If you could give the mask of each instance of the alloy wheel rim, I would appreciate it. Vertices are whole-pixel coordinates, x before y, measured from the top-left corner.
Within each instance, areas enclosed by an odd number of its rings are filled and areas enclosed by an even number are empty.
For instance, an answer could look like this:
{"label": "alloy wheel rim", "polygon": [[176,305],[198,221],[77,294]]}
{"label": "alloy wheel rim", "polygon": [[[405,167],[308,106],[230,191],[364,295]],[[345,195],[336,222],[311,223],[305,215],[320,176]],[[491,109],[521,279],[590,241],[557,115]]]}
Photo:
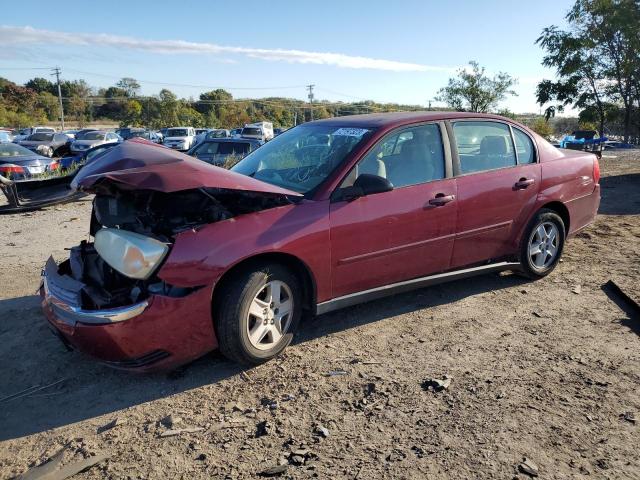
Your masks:
{"label": "alloy wheel rim", "polygon": [[265,284],[257,293],[250,304],[246,325],[248,338],[252,346],[259,350],[269,350],[279,343],[282,338],[287,332],[291,323],[294,305],[292,292],[287,284],[278,280],[274,280]]}
{"label": "alloy wheel rim", "polygon": [[531,235],[529,242],[529,252],[530,262],[533,267],[539,270],[547,268],[554,262],[558,254],[559,240],[560,237],[558,227],[552,222],[543,222],[534,229]]}

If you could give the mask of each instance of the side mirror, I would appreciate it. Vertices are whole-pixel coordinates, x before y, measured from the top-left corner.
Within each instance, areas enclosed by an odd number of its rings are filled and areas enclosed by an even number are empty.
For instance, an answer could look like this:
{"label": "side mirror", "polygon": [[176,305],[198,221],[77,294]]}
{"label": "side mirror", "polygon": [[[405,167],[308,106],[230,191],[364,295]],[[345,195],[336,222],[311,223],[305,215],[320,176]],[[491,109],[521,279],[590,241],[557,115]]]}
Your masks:
{"label": "side mirror", "polygon": [[368,195],[387,192],[393,190],[393,186],[389,180],[380,176],[372,174],[360,174],[355,181],[353,186],[356,188],[361,189],[363,195]]}
{"label": "side mirror", "polygon": [[342,200],[351,201],[363,196],[379,193],[387,192],[393,190],[393,186],[389,180],[380,176],[372,174],[360,174],[357,178],[352,186],[343,188],[337,191],[338,195],[335,199]]}

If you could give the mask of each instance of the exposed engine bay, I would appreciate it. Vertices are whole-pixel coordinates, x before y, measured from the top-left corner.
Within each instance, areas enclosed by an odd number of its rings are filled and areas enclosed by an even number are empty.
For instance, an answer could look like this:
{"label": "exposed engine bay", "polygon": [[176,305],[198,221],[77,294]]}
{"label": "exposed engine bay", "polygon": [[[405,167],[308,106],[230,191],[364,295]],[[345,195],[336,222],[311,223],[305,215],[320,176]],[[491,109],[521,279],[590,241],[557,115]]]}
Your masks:
{"label": "exposed engine bay", "polygon": [[[289,204],[291,200],[283,195],[232,190],[204,188],[167,193],[149,190],[123,190],[104,182],[97,191],[93,204],[90,232],[93,237],[103,228],[117,229],[142,235],[167,244],[170,248],[175,236],[181,232],[241,215]],[[149,278],[137,279],[128,277],[109,264],[99,254],[94,243],[84,241],[79,245],[72,248],[69,260],[61,264],[58,271],[59,275],[67,275],[82,283],[79,301],[84,309],[103,309],[130,305],[143,300],[152,294],[177,297],[186,295],[195,290],[168,285],[157,277],[158,266]]]}

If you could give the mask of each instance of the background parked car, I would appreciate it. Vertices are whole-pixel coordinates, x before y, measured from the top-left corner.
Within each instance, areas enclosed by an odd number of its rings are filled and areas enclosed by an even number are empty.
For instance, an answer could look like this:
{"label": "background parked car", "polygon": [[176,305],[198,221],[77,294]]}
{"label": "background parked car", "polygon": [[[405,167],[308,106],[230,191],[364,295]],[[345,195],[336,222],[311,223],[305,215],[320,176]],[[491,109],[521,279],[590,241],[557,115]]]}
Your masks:
{"label": "background parked car", "polygon": [[0,131],[0,144],[3,143],[8,143],[12,142],[13,138],[13,137],[9,131],[1,130]]}
{"label": "background parked car", "polygon": [[243,128],[236,128],[231,130],[230,129],[230,133],[231,137],[238,137],[241,135]]}
{"label": "background parked car", "polygon": [[25,139],[29,136],[35,133],[42,132],[51,133],[55,133],[55,129],[50,127],[27,127],[29,128],[24,128],[18,131],[16,135],[14,136],[13,141],[17,143],[18,142]]}
{"label": "background parked car", "polygon": [[266,142],[274,137],[274,133],[273,124],[270,122],[263,121],[261,122],[257,122],[245,125],[241,132],[241,137],[248,138],[252,138]]}
{"label": "background parked car", "polygon": [[61,168],[68,169],[78,166],[83,166],[88,163],[89,163],[100,154],[105,152],[119,144],[119,143],[114,142],[97,145],[81,153],[71,156],[64,157],[60,159]]}
{"label": "background parked car", "polygon": [[230,138],[231,134],[229,130],[225,129],[213,129],[206,134],[205,139],[224,138]]}
{"label": "background parked car", "polygon": [[235,159],[238,161],[260,146],[261,142],[251,139],[219,138],[205,140],[191,149],[187,153],[192,156],[208,163],[218,166],[224,166],[230,156],[238,157]]}
{"label": "background parked car", "polygon": [[195,131],[193,127],[172,127],[167,130],[163,143],[167,147],[181,151],[187,151],[194,145],[195,137]]}
{"label": "background parked car", "polygon": [[97,131],[90,131],[83,134],[79,139],[77,138],[71,145],[70,149],[73,154],[80,153],[87,150],[92,147],[107,143],[118,143],[122,141],[122,137],[113,132]]}
{"label": "background parked car", "polygon": [[81,130],[65,130],[60,133],[62,133],[68,136],[69,138],[74,139],[75,139],[76,134]]}
{"label": "background parked car", "polygon": [[162,143],[162,136],[156,132],[142,128],[127,128],[123,129],[116,130],[116,133],[120,135],[124,141],[133,138],[143,138],[158,144]]}
{"label": "background parked car", "polygon": [[59,157],[69,153],[70,149],[69,149],[72,139],[68,136],[62,133],[48,133],[40,132],[31,135],[24,140],[20,141],[18,144],[34,152],[47,157]]}
{"label": "background parked car", "polygon": [[56,170],[61,166],[58,161],[38,154],[20,145],[13,143],[0,144],[0,175],[13,180],[23,180],[28,179],[33,176]]}

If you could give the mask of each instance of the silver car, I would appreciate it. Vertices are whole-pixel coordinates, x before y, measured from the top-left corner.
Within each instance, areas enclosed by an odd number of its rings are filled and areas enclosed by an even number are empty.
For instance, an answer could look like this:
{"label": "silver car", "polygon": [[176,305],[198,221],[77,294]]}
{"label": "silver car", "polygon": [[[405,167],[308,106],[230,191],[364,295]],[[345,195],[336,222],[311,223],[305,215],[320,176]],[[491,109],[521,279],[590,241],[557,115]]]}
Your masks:
{"label": "silver car", "polygon": [[100,145],[110,143],[117,143],[122,141],[121,137],[115,133],[102,131],[90,131],[85,133],[81,136],[76,138],[71,145],[70,148],[72,154],[77,154],[82,153],[91,148]]}

